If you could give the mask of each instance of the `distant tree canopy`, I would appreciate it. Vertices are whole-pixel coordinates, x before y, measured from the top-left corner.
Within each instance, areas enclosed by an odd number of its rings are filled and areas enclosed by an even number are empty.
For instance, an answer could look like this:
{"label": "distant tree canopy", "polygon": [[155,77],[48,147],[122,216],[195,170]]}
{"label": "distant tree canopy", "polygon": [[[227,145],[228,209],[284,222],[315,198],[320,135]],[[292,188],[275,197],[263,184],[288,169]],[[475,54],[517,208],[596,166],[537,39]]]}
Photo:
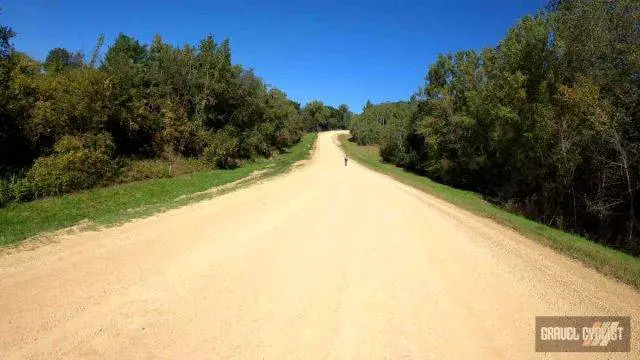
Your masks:
{"label": "distant tree canopy", "polygon": [[10,42],[12,38],[14,38],[16,34],[12,29],[6,26],[0,26],[0,58],[6,59],[8,56],[12,47]]}
{"label": "distant tree canopy", "polygon": [[406,129],[408,125],[408,120],[411,115],[411,103],[402,102],[388,103],[374,105],[369,102],[363,107],[363,112],[359,115],[355,116],[350,123],[350,128],[355,141],[362,144],[380,144],[397,137],[406,135]]}
{"label": "distant tree canopy", "polygon": [[351,122],[350,127],[355,140],[362,144],[379,144],[384,159],[448,184],[481,192],[493,200],[542,222],[591,237],[609,245],[636,255],[640,254],[639,192],[640,184],[640,6],[637,0],[555,0],[536,16],[527,16],[511,29],[497,46],[477,52],[473,50],[441,55],[428,71],[425,85],[406,103],[372,105],[368,102],[363,112]]}
{"label": "distant tree canopy", "polygon": [[311,130],[318,131],[337,129],[347,129],[351,118],[353,115],[346,104],[340,105],[337,109],[333,107],[325,105],[319,100],[308,102],[302,109],[302,113],[305,120],[306,127]]}
{"label": "distant tree canopy", "polygon": [[55,48],[50,51],[43,64],[44,70],[50,73],[57,73],[65,70],[71,68],[78,68],[83,66],[83,54],[79,52],[75,53],[71,53],[67,50],[63,48]]}

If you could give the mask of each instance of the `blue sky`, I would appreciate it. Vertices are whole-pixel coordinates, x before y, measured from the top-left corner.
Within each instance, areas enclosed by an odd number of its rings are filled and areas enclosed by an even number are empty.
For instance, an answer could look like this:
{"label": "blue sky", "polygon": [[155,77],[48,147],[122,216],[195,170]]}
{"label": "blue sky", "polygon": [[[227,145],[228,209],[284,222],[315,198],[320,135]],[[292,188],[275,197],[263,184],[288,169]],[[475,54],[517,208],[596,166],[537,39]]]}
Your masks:
{"label": "blue sky", "polygon": [[174,44],[195,43],[210,33],[218,39],[229,38],[232,46],[233,61],[254,69],[266,82],[283,90],[293,99],[302,103],[317,99],[334,106],[345,103],[358,113],[368,98],[374,103],[406,99],[423,83],[427,68],[440,53],[494,46],[518,19],[527,14],[534,14],[546,4],[547,0],[500,0],[386,1],[337,2],[327,1],[283,1],[278,3],[263,1],[161,1],[141,0],[118,1],[0,0],[0,24],[10,25],[18,34],[13,45],[35,58],[43,59],[51,48],[60,47],[90,53],[98,34],[105,33],[108,46],[120,31],[148,43],[157,32],[167,41]]}

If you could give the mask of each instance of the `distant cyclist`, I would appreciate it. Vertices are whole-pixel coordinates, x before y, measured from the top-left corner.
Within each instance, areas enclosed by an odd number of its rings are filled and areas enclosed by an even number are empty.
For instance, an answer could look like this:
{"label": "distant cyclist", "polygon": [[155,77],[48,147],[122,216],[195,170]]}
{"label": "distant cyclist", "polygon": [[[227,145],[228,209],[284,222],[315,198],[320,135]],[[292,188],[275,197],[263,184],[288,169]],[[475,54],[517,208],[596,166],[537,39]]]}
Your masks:
{"label": "distant cyclist", "polygon": [[346,154],[344,154],[344,165],[347,166],[348,158]]}

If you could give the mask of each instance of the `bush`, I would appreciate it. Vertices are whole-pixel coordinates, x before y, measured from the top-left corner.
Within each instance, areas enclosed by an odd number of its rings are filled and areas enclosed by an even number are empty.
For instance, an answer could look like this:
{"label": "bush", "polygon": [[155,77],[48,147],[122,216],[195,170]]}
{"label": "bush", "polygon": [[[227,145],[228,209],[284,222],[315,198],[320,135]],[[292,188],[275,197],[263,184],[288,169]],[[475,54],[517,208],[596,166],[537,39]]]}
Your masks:
{"label": "bush", "polygon": [[302,131],[296,129],[292,129],[282,128],[277,131],[276,136],[276,147],[281,150],[292,146],[299,142],[302,136]]}
{"label": "bush", "polygon": [[218,131],[210,135],[207,140],[208,145],[205,148],[203,154],[203,158],[210,163],[221,168],[232,168],[238,165],[237,157],[238,147],[238,140],[224,131]]}
{"label": "bush", "polygon": [[108,134],[100,134],[98,135],[72,136],[65,136],[56,143],[53,155],[38,158],[27,174],[26,179],[31,185],[36,197],[41,197],[62,194],[78,190],[91,188],[105,182],[114,176],[116,167],[110,156],[113,150],[113,142]]}
{"label": "bush", "polygon": [[242,140],[240,143],[240,154],[242,158],[251,159],[255,158],[259,156],[269,157],[271,152],[269,145],[265,140],[264,136],[260,132],[258,129],[253,129],[255,130],[250,131],[244,135]]}
{"label": "bush", "polygon": [[32,200],[35,196],[32,184],[26,178],[21,178],[14,174],[9,178],[0,179],[0,207],[3,207],[12,202],[27,201]]}
{"label": "bush", "polygon": [[23,201],[28,201],[33,200],[36,196],[36,192],[32,183],[25,178],[16,178],[12,180],[10,186],[10,194],[12,201],[18,202]]}

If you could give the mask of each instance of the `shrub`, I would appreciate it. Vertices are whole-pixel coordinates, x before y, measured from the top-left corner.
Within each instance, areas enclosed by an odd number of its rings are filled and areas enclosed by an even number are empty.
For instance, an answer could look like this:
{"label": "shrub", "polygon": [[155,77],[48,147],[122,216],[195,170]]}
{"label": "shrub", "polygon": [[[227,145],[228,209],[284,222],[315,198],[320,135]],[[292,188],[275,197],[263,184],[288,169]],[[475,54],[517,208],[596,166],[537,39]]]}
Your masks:
{"label": "shrub", "polygon": [[232,168],[238,165],[237,157],[238,145],[238,140],[224,131],[220,131],[210,134],[207,140],[207,145],[204,150],[203,154],[203,158],[210,163],[221,168]]}
{"label": "shrub", "polygon": [[279,129],[276,134],[276,147],[281,150],[292,146],[300,140],[302,136],[302,131],[297,130],[285,129]]}
{"label": "shrub", "polygon": [[104,133],[96,135],[72,136],[65,136],[56,143],[53,155],[38,158],[27,174],[26,179],[31,185],[36,197],[51,196],[94,187],[105,182],[114,176],[116,168],[114,161],[110,157],[114,147],[109,135]]}
{"label": "shrub", "polygon": [[25,201],[31,200],[35,197],[33,186],[27,179],[19,177],[19,176],[15,174],[11,176],[12,177],[0,179],[0,207],[3,207],[12,202]]}
{"label": "shrub", "polygon": [[33,184],[25,178],[13,178],[10,183],[10,196],[12,201],[20,202],[21,201],[29,201],[35,199],[36,193]]}
{"label": "shrub", "polygon": [[260,156],[270,157],[270,149],[268,144],[258,129],[254,129],[254,130],[247,132],[240,143],[240,153],[242,158],[251,159]]}

